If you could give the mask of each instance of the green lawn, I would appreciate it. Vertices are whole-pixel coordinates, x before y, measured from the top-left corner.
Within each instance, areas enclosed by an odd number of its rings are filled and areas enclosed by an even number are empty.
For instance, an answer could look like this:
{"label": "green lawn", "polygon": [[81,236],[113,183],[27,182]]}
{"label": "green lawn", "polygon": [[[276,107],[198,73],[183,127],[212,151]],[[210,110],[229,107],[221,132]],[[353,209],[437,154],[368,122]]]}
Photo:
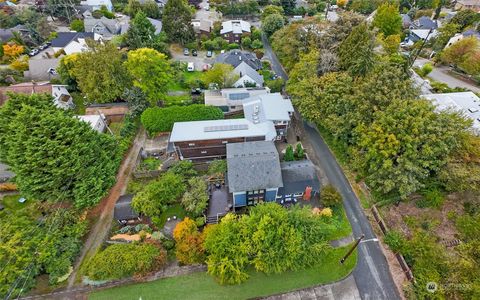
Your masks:
{"label": "green lawn", "polygon": [[108,125],[110,129],[113,133],[116,136],[120,136],[120,132],[122,128],[124,123],[121,121],[119,122],[112,122]]}
{"label": "green lawn", "polygon": [[172,217],[175,216],[179,219],[183,219],[187,213],[181,205],[177,203],[168,207],[166,211],[161,214],[158,222],[155,222],[155,225],[160,229],[161,227],[162,229],[165,224],[168,217]]}
{"label": "green lawn", "polygon": [[352,233],[351,225],[350,224],[347,218],[342,204],[332,208],[333,212],[334,223],[336,226],[336,230],[329,235],[327,237],[328,240],[335,240],[346,237]]}
{"label": "green lawn", "polygon": [[91,294],[88,299],[140,299],[146,300],[153,299],[191,299],[196,300],[227,299],[231,300],[238,299],[247,299],[282,293],[326,283],[337,281],[347,276],[353,269],[356,263],[356,250],[343,266],[338,262],[348,250],[349,246],[335,249],[318,261],[318,265],[306,270],[269,275],[252,271],[249,278],[245,283],[238,285],[224,286],[220,285],[209,275],[205,273],[199,273],[163,279],[147,283],[129,285],[100,291]]}

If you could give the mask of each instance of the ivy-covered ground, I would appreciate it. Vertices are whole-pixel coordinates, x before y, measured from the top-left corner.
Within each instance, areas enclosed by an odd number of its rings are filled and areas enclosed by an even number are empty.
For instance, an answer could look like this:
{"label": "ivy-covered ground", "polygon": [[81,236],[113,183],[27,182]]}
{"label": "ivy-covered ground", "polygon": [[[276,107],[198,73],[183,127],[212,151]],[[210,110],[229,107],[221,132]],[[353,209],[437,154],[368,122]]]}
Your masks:
{"label": "ivy-covered ground", "polygon": [[197,273],[164,279],[146,283],[124,286],[100,291],[91,294],[88,299],[140,299],[191,299],[195,300],[206,299],[246,299],[288,292],[313,286],[337,281],[345,277],[352,271],[356,264],[357,255],[356,250],[343,266],[339,261],[348,250],[350,246],[333,249],[325,256],[319,260],[318,265],[305,270],[269,275],[252,271],[248,273],[251,277],[245,282],[238,285],[221,285],[216,282],[213,277],[205,273]]}

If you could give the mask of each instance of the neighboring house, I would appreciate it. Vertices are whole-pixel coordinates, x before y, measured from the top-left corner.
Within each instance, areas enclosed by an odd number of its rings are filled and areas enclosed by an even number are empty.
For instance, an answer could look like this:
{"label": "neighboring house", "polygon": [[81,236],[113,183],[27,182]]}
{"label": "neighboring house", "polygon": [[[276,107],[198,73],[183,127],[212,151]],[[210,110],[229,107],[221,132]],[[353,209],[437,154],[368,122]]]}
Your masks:
{"label": "neighboring house", "polygon": [[277,140],[279,140],[287,135],[287,131],[289,127],[291,119],[294,113],[294,109],[290,99],[284,99],[280,93],[273,93],[256,96],[245,100],[243,104],[244,117],[255,124],[271,121],[275,127],[277,135]]}
{"label": "neighboring house", "polygon": [[282,175],[281,170],[278,152],[273,142],[269,141],[256,141],[250,142],[227,144],[227,179],[229,192],[233,194],[233,204],[234,208],[254,205],[264,202],[272,202],[276,200],[278,190],[283,187]]}
{"label": "neighboring house", "polygon": [[259,70],[262,69],[262,64],[260,60],[256,57],[254,53],[235,49],[220,54],[216,57],[215,62],[216,63],[230,64],[235,68],[243,62],[247,63],[251,67],[255,70]]}
{"label": "neighboring house", "polygon": [[213,27],[213,22],[210,20],[203,20],[193,19],[191,23],[192,23],[194,30],[198,38],[205,37],[209,38]]}
{"label": "neighboring house", "polygon": [[19,34],[22,38],[23,39],[29,41],[31,40],[31,33],[29,29],[24,25],[16,25],[16,26],[12,28],[4,29],[0,28],[0,42],[6,42],[13,38],[15,32]]}
{"label": "neighboring house", "polygon": [[12,38],[14,37],[14,35],[12,29],[1,29],[0,27],[0,42],[3,43],[7,42],[8,41]]}
{"label": "neighboring house", "polygon": [[235,87],[262,87],[264,83],[264,79],[262,75],[260,74],[254,69],[251,66],[244,62],[242,62],[234,69],[234,73],[239,75],[239,79],[232,85]]}
{"label": "neighboring house", "polygon": [[455,5],[455,9],[460,10],[465,9],[469,9],[473,10],[478,13],[480,13],[480,0],[457,0]]}
{"label": "neighboring house", "polygon": [[84,51],[88,49],[86,43],[86,39],[94,39],[95,37],[93,32],[58,32],[58,36],[51,41],[51,47],[55,53],[63,49],[67,55]]}
{"label": "neighboring house", "polygon": [[[121,29],[120,30],[119,34],[126,34],[130,26],[129,22],[130,20],[131,19],[127,16],[122,18],[124,19],[118,22]],[[147,18],[150,22],[155,28],[155,34],[159,34],[162,30],[163,26],[163,24],[161,20],[151,19],[153,18]]]}
{"label": "neighboring house", "polygon": [[437,109],[441,111],[446,110],[452,110],[457,111],[461,113],[473,121],[472,128],[476,135],[480,135],[480,98],[472,92],[459,92],[455,93],[431,94],[421,96],[431,101],[435,105]]}
{"label": "neighboring house", "polygon": [[106,127],[105,117],[97,114],[98,115],[83,115],[75,116],[80,120],[89,124],[91,128],[100,133],[102,133],[105,131]]}
{"label": "neighboring house", "polygon": [[268,94],[271,91],[267,88],[227,88],[229,89],[215,90],[205,90],[204,97],[205,105],[209,105],[219,107],[222,111],[227,112],[237,111],[243,109],[243,103],[245,100],[258,95]]}
{"label": "neighboring house", "polygon": [[97,19],[92,16],[89,16],[84,19],[84,26],[85,32],[97,34],[101,39],[106,40],[110,40],[114,36],[120,34],[122,25],[118,20],[114,19],[109,19],[103,16],[101,18]]}
{"label": "neighboring house", "polygon": [[24,72],[24,77],[31,80],[39,81],[50,80],[54,78],[58,78],[58,74],[56,70],[59,64],[60,58],[39,58],[37,59],[30,59],[28,62],[29,66],[28,70]]}
{"label": "neighboring house", "polygon": [[237,44],[241,43],[242,36],[246,35],[250,35],[251,31],[251,26],[248,22],[241,20],[232,20],[228,21],[222,22],[222,26],[220,31],[220,35],[229,43],[237,43]]}
{"label": "neighboring house", "polygon": [[404,29],[408,28],[412,25],[413,21],[412,20],[408,14],[401,14],[402,20],[402,26]]}
{"label": "neighboring house", "polygon": [[129,194],[127,195],[123,195],[119,197],[115,205],[114,210],[114,219],[118,221],[121,225],[125,225],[129,223],[134,223],[141,220],[140,215],[132,208],[131,204],[133,199],[133,195]]}
{"label": "neighboring house", "polygon": [[437,35],[437,31],[436,30],[424,29],[412,29],[414,30],[410,30],[410,33],[403,43],[400,45],[405,45],[410,46],[414,44],[414,43],[418,41],[423,40],[429,41],[429,40]]}
{"label": "neighboring house", "polygon": [[83,0],[85,1],[81,1],[80,4],[82,6],[87,6],[91,11],[100,10],[104,5],[107,9],[107,10],[111,12],[113,10],[113,6],[111,1],[109,0]]}
{"label": "neighboring house", "polygon": [[226,145],[233,143],[239,143],[251,141],[273,141],[276,136],[276,131],[272,122],[266,122],[255,124],[246,119],[225,119],[221,120],[180,122],[175,123],[169,138],[169,152],[176,152],[180,160],[186,159],[191,160],[208,160],[226,157]]}
{"label": "neighboring house", "polygon": [[425,16],[423,16],[416,20],[412,22],[414,23],[410,26],[410,29],[437,29],[439,26],[438,22],[435,20],[430,19],[432,18]]}
{"label": "neighboring house", "polygon": [[0,164],[0,183],[6,182],[13,178],[16,175],[12,172],[11,172],[8,165],[1,163]]}
{"label": "neighboring house", "polygon": [[305,197],[305,199],[309,199],[319,193],[320,189],[320,183],[318,179],[314,165],[310,160],[302,160],[300,161],[281,162],[281,168],[283,187],[279,188],[276,199],[282,201],[289,201]]}
{"label": "neighboring house", "polygon": [[450,46],[464,38],[469,37],[474,37],[480,40],[480,33],[472,29],[471,29],[462,33],[458,33],[456,34],[451,38],[450,39],[446,45],[445,48]]}
{"label": "neighboring house", "polygon": [[54,85],[47,82],[25,82],[27,83],[22,83],[5,87],[0,87],[0,106],[4,104],[8,99],[7,93],[39,94],[45,93],[50,95],[54,98],[53,100],[55,105],[60,108],[66,109],[74,107],[73,100],[71,96],[67,90],[65,85]]}

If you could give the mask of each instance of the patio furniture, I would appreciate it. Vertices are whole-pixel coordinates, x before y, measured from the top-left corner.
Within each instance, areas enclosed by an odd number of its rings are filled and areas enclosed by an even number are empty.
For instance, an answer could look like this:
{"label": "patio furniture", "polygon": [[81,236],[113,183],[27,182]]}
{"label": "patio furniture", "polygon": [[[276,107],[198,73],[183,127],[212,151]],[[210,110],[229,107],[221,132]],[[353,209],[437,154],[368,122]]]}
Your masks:
{"label": "patio furniture", "polygon": [[172,219],[169,217],[168,216],[167,221],[170,221]]}
{"label": "patio furniture", "polygon": [[284,204],[284,200],[283,199],[279,202],[282,204]]}
{"label": "patio furniture", "polygon": [[177,216],[173,216],[173,220],[176,220],[177,218]]}
{"label": "patio furniture", "polygon": [[20,203],[24,203],[26,200],[26,198],[22,197],[20,198],[19,198],[18,202]]}

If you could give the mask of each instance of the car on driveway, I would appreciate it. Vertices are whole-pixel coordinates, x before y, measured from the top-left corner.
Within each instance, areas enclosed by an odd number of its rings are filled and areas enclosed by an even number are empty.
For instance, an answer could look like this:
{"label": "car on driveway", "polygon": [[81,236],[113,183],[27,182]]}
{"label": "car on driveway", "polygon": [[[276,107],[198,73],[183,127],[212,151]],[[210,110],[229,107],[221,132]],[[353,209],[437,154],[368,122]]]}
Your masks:
{"label": "car on driveway", "polygon": [[206,57],[212,57],[213,56],[213,52],[210,50],[208,50],[206,54]]}
{"label": "car on driveway", "polygon": [[33,49],[29,52],[29,56],[34,56],[38,54],[39,52],[39,50],[37,49]]}
{"label": "car on driveway", "polygon": [[187,69],[188,72],[193,72],[195,70],[194,63],[192,62],[188,62]]}
{"label": "car on driveway", "polygon": [[183,53],[185,56],[189,56],[189,49],[188,48],[184,48]]}
{"label": "car on driveway", "polygon": [[198,55],[197,50],[193,49],[192,52],[192,56],[197,56]]}

